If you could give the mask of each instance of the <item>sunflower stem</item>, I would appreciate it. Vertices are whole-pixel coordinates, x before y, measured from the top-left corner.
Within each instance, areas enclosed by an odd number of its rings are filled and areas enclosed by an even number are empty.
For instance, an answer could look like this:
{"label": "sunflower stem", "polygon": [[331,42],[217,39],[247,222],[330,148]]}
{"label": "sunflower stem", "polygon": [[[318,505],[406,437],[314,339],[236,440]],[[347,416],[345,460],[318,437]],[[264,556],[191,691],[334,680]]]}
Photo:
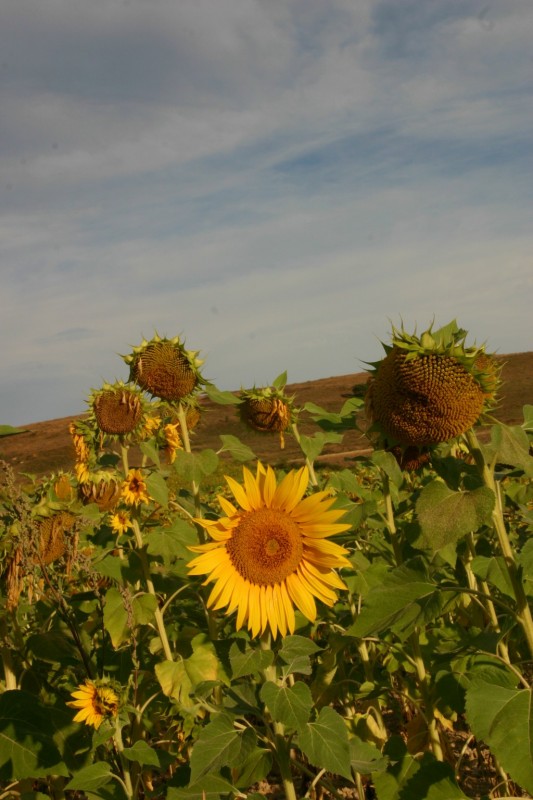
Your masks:
{"label": "sunflower stem", "polygon": [[[189,433],[185,411],[181,402],[179,402],[177,408],[180,431],[182,437],[184,450],[190,454],[192,451],[190,441]],[[201,516],[201,503],[198,483],[192,479],[191,484],[192,492],[194,500],[196,516]]]}
{"label": "sunflower stem", "polygon": [[125,479],[127,478],[129,469],[128,447],[121,443],[121,453],[122,465]]}
{"label": "sunflower stem", "polygon": [[138,520],[134,518],[132,522],[137,552],[148,592],[157,599],[156,606],[154,612],[154,617],[166,660],[173,661],[173,656],[164,624],[163,615],[159,604],[159,600],[151,576],[150,569]]}
{"label": "sunflower stem", "polygon": [[517,618],[523,630],[529,649],[531,658],[533,658],[533,619],[531,611],[520,575],[519,569],[509,538],[504,518],[500,490],[494,475],[494,470],[488,466],[476,435],[473,429],[469,429],[465,434],[469,449],[485,486],[489,488],[494,493],[495,501],[492,513],[492,523],[497,536],[517,605]]}
{"label": "sunflower stem", "polygon": [[[420,647],[419,631],[415,628],[409,639],[413,656],[413,661],[416,670],[418,687],[425,705],[426,713],[426,719],[432,751],[437,761],[443,761],[444,758],[436,721],[427,674]],[[382,470],[383,490],[387,525],[391,538],[396,564],[400,566],[403,560],[398,535],[388,475]]]}
{"label": "sunflower stem", "polygon": [[124,747],[122,738],[122,734],[120,726],[119,718],[117,715],[115,725],[115,731],[113,736],[113,740],[120,759],[123,775],[123,781],[121,780],[127,799],[132,800],[135,796],[131,776],[129,763],[123,753]]}

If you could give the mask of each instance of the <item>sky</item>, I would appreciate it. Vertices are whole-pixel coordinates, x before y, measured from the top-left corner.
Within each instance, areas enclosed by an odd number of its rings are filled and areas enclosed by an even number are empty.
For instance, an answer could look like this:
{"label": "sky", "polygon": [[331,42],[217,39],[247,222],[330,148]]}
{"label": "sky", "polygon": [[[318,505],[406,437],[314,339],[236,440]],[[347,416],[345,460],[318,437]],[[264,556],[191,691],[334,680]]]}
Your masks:
{"label": "sky", "polygon": [[290,383],[361,372],[382,354],[392,325],[421,330],[457,319],[473,341],[501,354],[533,350],[533,4],[528,0],[87,0],[1,0],[0,25],[0,424],[21,425],[85,412],[90,391],[129,376],[123,356],[147,338],[180,336],[205,359],[204,375],[222,389],[267,385],[285,369]]}

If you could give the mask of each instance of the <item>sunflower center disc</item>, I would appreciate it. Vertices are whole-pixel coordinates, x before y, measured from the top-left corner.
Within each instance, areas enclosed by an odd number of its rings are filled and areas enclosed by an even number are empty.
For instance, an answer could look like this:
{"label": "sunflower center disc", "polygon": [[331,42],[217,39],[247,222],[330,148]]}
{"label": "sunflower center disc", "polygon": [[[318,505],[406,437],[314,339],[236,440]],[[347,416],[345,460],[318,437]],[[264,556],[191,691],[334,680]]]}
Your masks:
{"label": "sunflower center disc", "polygon": [[281,582],[298,567],[303,555],[302,533],[297,523],[284,512],[278,510],[265,508],[250,512],[244,516],[233,532],[230,540],[225,544],[233,565],[242,577],[252,583],[260,585],[273,585]]}

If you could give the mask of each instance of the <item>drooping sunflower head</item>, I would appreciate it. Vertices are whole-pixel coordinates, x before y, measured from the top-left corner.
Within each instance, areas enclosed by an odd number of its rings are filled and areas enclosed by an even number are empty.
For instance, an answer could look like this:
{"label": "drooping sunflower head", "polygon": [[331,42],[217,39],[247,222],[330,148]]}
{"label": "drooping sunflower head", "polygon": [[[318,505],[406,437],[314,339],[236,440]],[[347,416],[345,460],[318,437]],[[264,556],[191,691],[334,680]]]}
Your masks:
{"label": "drooping sunflower head", "polygon": [[76,461],[81,463],[90,464],[96,460],[95,441],[95,434],[94,427],[91,426],[88,420],[78,418],[71,421],[69,425],[69,432],[71,436],[76,456]]}
{"label": "drooping sunflower head", "polygon": [[205,584],[215,582],[208,600],[208,606],[216,610],[226,607],[228,615],[237,609],[237,629],[245,624],[255,637],[270,627],[273,637],[295,632],[294,607],[298,608],[308,620],[315,621],[317,613],[315,598],[332,607],[338,597],[335,590],[347,588],[333,569],[349,565],[346,548],[329,540],[330,536],[348,530],[350,525],[339,522],[344,514],[342,509],[332,508],[336,499],[323,490],[305,498],[310,476],[306,467],[289,472],[278,485],[273,469],[258,463],[256,475],[243,468],[243,486],[230,477],[225,477],[238,506],[220,495],[218,499],[225,515],[217,520],[197,519],[211,537],[211,542],[189,548],[200,554],[187,565],[191,575],[206,575]]}
{"label": "drooping sunflower head", "polygon": [[92,391],[89,400],[91,412],[97,427],[100,432],[109,436],[128,436],[140,432],[144,422],[147,404],[141,391],[136,387],[125,385],[121,380],[113,384],[105,383],[101,389]]}
{"label": "drooping sunflower head", "polygon": [[134,348],[131,354],[123,357],[130,368],[130,381],[134,382],[145,391],[154,397],[170,402],[177,402],[192,394],[203,382],[200,370],[203,360],[198,358],[198,351],[188,351],[179,337],[169,339],[160,337],[156,334],[150,341],[143,340],[140,346]]}
{"label": "drooping sunflower head", "polygon": [[52,485],[54,493],[58,500],[67,502],[73,499],[75,492],[71,474],[60,472],[52,476]]}
{"label": "drooping sunflower head", "polygon": [[71,693],[74,700],[67,702],[67,706],[78,710],[73,720],[75,722],[81,722],[98,729],[104,720],[113,718],[117,716],[119,707],[119,698],[116,691],[108,681],[102,680],[87,680]]}
{"label": "drooping sunflower head", "polygon": [[95,472],[90,472],[84,481],[79,484],[79,497],[84,504],[96,503],[100,511],[107,511],[113,509],[118,503],[122,494],[122,482],[113,474],[104,470],[98,470]]}
{"label": "drooping sunflower head", "polygon": [[374,370],[369,379],[366,395],[366,413],[378,436],[390,446],[423,447],[449,441],[467,431],[493,405],[499,383],[500,368],[494,357],[485,353],[484,346],[465,346],[466,332],[453,322],[434,332],[431,327],[419,336],[392,327],[392,345],[384,345],[386,355],[382,360],[373,364]]}
{"label": "drooping sunflower head", "polygon": [[66,535],[73,527],[76,519],[75,516],[65,511],[61,511],[51,516],[42,519],[39,524],[39,557],[43,563],[47,565],[59,559],[65,552],[67,546]]}
{"label": "drooping sunflower head", "polygon": [[261,432],[276,432],[280,434],[281,448],[284,444],[283,434],[289,427],[294,420],[294,397],[287,396],[284,391],[284,387],[272,386],[260,388],[254,387],[247,390],[241,390],[240,395],[239,413],[242,421],[253,430]]}

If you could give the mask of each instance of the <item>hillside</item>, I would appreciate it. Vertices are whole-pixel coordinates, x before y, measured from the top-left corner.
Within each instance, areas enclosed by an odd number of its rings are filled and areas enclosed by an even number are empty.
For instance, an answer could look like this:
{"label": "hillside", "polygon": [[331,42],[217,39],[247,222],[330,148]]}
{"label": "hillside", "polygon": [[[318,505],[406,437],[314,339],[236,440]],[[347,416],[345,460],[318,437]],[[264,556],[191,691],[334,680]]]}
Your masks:
{"label": "hillside", "polygon": [[[51,471],[72,469],[74,454],[68,430],[69,422],[77,417],[67,417],[20,426],[28,430],[23,433],[0,439],[0,457],[17,471],[39,475]],[[301,452],[291,436],[286,436],[285,450],[280,450],[278,435],[260,434],[250,431],[240,422],[233,406],[223,406],[204,401],[205,412],[195,432],[193,447],[199,449],[206,447],[220,449],[220,433],[237,436],[261,458],[273,464],[301,459]],[[494,416],[509,425],[522,422],[522,405],[533,403],[533,352],[498,356],[503,364],[502,376],[503,384],[499,406]],[[361,392],[368,373],[356,373],[288,385],[287,394],[295,396],[296,405],[301,406],[311,401],[331,411],[338,411],[346,399]],[[368,448],[368,441],[355,430],[345,435],[342,445],[328,445],[325,452],[328,459],[341,462]],[[302,418],[298,428],[304,434],[316,430],[313,424],[305,423]]]}

